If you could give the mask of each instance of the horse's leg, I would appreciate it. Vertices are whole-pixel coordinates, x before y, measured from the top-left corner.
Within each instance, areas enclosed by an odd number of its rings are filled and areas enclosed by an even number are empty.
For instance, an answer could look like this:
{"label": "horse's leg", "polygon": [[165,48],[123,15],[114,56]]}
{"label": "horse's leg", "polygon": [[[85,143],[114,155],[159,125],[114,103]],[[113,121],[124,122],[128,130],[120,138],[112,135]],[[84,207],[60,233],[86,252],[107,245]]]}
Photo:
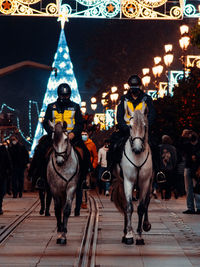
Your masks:
{"label": "horse's leg", "polygon": [[124,179],[124,189],[126,201],[126,209],[124,213],[125,218],[124,219],[126,229],[124,229],[125,235],[124,242],[129,245],[134,243],[133,236],[132,223],[131,219],[132,219],[133,208],[132,199],[133,183]]}
{"label": "horse's leg", "polygon": [[76,189],[74,185],[72,186],[68,188],[67,187],[66,200],[63,210],[63,227],[62,240],[62,244],[66,244],[66,239],[67,227],[68,219],[71,213],[71,211],[72,203],[75,191],[75,189]]}
{"label": "horse's leg", "polygon": [[127,216],[124,215],[124,228],[123,233],[124,231],[124,236],[122,238],[122,243],[125,243],[125,238],[127,231]]}
{"label": "horse's leg", "polygon": [[55,214],[57,221],[57,231],[58,233],[57,244],[60,244],[61,243],[61,239],[63,226],[61,220],[61,213],[62,209],[61,205],[61,201],[60,197],[54,197],[54,204]]}
{"label": "horse's leg", "polygon": [[151,227],[151,225],[148,219],[148,208],[150,201],[150,192],[148,192],[146,197],[145,204],[145,210],[144,219],[143,226],[143,230],[146,232],[150,231]]}
{"label": "horse's leg", "polygon": [[[143,229],[149,231],[151,227],[150,223],[148,221],[148,207],[150,200],[150,181],[147,180],[147,181],[140,184],[140,188],[142,188],[142,190],[140,190],[140,196],[139,203],[137,211],[138,215],[138,225],[137,229],[138,237],[136,241],[136,244],[139,245],[145,245],[144,240],[142,237],[142,222],[143,224]],[[144,224],[143,221],[143,217],[145,213]]]}
{"label": "horse's leg", "polygon": [[143,216],[145,212],[145,204],[143,199],[141,200],[140,201],[137,209],[138,217],[138,225],[137,229],[138,237],[136,241],[136,245],[144,245],[144,239],[142,237],[142,228]]}

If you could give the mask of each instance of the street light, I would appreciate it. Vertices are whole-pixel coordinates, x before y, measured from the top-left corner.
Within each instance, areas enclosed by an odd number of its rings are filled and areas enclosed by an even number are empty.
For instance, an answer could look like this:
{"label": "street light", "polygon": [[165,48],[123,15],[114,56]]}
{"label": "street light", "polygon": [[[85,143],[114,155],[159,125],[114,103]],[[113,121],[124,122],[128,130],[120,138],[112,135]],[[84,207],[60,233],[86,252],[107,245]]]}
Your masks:
{"label": "street light", "polygon": [[86,103],[87,102],[83,101],[81,103],[81,111],[83,115],[86,113]]}
{"label": "street light", "polygon": [[151,77],[146,75],[146,77],[145,75],[142,79],[142,82],[144,86],[144,87],[148,87],[149,84],[151,80]]}
{"label": "street light", "polygon": [[129,87],[128,83],[125,83],[124,85],[124,89],[123,93],[124,95],[127,94]]}
{"label": "street light", "polygon": [[97,107],[97,104],[96,103],[92,103],[91,105],[91,109],[95,111]]}
{"label": "street light", "polygon": [[97,107],[96,99],[97,98],[93,97],[91,99],[91,109],[95,111]]}
{"label": "street light", "polygon": [[[168,76],[168,70],[174,59],[174,55],[172,53],[173,45],[171,44],[167,44],[164,46],[165,52],[166,53],[163,58],[163,59],[167,69],[166,71],[167,81],[168,79],[167,84],[168,84],[169,79]],[[161,91],[160,93],[161,89],[159,89],[159,93],[162,98],[163,96],[164,89],[163,89],[161,94]],[[169,95],[169,88],[167,85],[167,96]]]}
{"label": "street light", "polygon": [[181,25],[180,28],[181,38],[179,40],[179,44],[182,50],[182,54],[181,59],[180,57],[182,63],[183,69],[183,74],[185,80],[186,63],[186,50],[187,50],[190,43],[190,38],[187,34],[189,33],[189,27],[186,25]]}
{"label": "street light", "polygon": [[156,88],[157,92],[157,96],[158,96],[158,92],[159,88],[158,80],[157,80],[161,75],[163,71],[163,66],[160,64],[159,64],[161,61],[162,60],[161,57],[154,57],[154,61],[155,65],[152,69],[153,74],[155,78],[155,80],[154,84]]}

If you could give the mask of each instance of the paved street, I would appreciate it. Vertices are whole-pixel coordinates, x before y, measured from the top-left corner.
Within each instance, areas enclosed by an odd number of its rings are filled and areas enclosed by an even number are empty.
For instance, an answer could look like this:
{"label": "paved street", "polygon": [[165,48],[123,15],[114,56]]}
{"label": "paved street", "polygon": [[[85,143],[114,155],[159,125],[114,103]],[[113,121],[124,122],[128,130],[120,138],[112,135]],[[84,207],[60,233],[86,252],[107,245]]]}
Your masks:
{"label": "paved street", "polygon": [[[152,225],[151,231],[144,234],[145,246],[127,245],[121,243],[121,239],[123,234],[123,216],[118,212],[109,198],[102,195],[99,196],[94,190],[89,193],[96,198],[99,206],[99,219],[95,266],[122,266],[145,267],[181,267],[200,266],[200,215],[186,215],[181,213],[185,208],[185,198],[173,199],[168,201],[157,199],[152,199],[149,212]],[[0,247],[0,266],[47,266],[76,266],[76,258],[79,250],[83,232],[88,214],[88,209],[81,211],[81,217],[74,217],[72,213],[69,223],[68,242],[66,246],[56,245],[56,222],[53,213],[53,204],[51,207],[51,217],[39,216],[39,205],[35,210],[30,217],[25,220]],[[37,194],[33,193],[25,193],[23,199],[14,199],[6,197],[4,203],[4,215],[0,217],[0,228],[3,229],[4,225],[10,221],[19,214],[36,201]],[[136,229],[137,216],[134,210],[133,222],[134,230]]]}

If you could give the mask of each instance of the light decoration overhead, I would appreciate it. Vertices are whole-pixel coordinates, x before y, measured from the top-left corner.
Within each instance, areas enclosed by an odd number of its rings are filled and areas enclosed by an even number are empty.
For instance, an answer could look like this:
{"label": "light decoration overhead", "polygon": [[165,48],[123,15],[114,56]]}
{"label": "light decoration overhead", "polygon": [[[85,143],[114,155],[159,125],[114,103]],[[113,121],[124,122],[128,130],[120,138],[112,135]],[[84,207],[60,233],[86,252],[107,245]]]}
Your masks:
{"label": "light decoration overhead", "polygon": [[168,83],[166,82],[161,82],[159,83],[158,96],[160,98],[162,98],[167,95],[167,91]]}
{"label": "light decoration overhead", "polygon": [[195,67],[200,68],[200,55],[187,55],[186,58],[186,68]]}
{"label": "light decoration overhead", "polygon": [[106,128],[106,114],[104,113],[95,113],[94,118],[94,124],[98,125],[99,123],[100,127],[100,130],[105,130]]}
{"label": "light decoration overhead", "polygon": [[59,17],[63,24],[70,18],[75,17],[99,18],[138,19],[182,19],[184,10],[184,0],[173,0],[175,1],[167,0],[64,0],[59,3],[59,1],[55,0],[51,2],[43,0],[0,0],[0,13],[6,15],[40,16],[52,16]]}
{"label": "light decoration overhead", "polygon": [[[56,101],[57,97],[57,89],[59,84],[64,83],[68,83],[70,86],[72,91],[70,99],[75,102],[79,104],[81,104],[81,100],[80,95],[78,90],[78,86],[76,80],[73,70],[73,66],[70,58],[69,51],[64,31],[65,30],[61,29],[60,37],[59,39],[57,51],[54,58],[54,61],[52,65],[53,67],[57,68],[57,75],[53,72],[52,71],[48,81],[47,88],[44,98],[42,108],[39,117],[40,118],[43,116],[49,103]],[[40,138],[45,132],[42,125],[40,121],[38,121],[32,146],[31,151],[31,155],[32,157],[36,144],[37,146],[38,141]],[[66,58],[66,52],[68,56]]]}
{"label": "light decoration overhead", "polygon": [[115,123],[115,111],[112,109],[107,109],[106,112],[106,130],[107,130],[113,127]]}
{"label": "light decoration overhead", "polygon": [[0,14],[5,15],[27,16],[35,16],[54,17],[58,17],[59,13],[59,0],[46,0],[48,1],[42,0],[0,0]]}
{"label": "light decoration overhead", "polygon": [[184,71],[182,70],[171,70],[173,71],[169,71],[168,76],[169,74],[168,78],[169,76],[169,93],[172,97],[173,96],[173,92],[175,84],[176,85],[178,85],[179,80],[183,79],[184,77]]}
{"label": "light decoration overhead", "polygon": [[153,100],[157,100],[158,97],[157,90],[149,90],[148,89],[147,94],[150,95]]}
{"label": "light decoration overhead", "polygon": [[196,18],[200,18],[200,2],[196,0],[190,1],[192,0],[184,0],[184,5],[185,3],[184,10],[184,17]]}

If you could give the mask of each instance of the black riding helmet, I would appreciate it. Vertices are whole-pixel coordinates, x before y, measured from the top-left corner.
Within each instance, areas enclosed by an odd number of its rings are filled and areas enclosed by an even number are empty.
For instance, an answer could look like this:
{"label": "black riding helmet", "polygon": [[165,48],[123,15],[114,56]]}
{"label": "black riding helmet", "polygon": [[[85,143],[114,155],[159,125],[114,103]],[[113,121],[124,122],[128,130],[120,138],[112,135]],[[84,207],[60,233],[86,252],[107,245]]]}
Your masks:
{"label": "black riding helmet", "polygon": [[133,87],[140,87],[142,85],[141,78],[137,75],[131,75],[128,80],[128,85],[129,83],[130,88]]}
{"label": "black riding helmet", "polygon": [[130,90],[130,93],[137,96],[138,95],[139,95],[142,83],[141,78],[137,75],[131,75],[128,80],[128,84],[130,87],[129,92]]}
{"label": "black riding helmet", "polygon": [[69,96],[70,98],[71,94],[71,88],[70,87],[67,83],[63,83],[59,85],[57,91],[58,96]]}

